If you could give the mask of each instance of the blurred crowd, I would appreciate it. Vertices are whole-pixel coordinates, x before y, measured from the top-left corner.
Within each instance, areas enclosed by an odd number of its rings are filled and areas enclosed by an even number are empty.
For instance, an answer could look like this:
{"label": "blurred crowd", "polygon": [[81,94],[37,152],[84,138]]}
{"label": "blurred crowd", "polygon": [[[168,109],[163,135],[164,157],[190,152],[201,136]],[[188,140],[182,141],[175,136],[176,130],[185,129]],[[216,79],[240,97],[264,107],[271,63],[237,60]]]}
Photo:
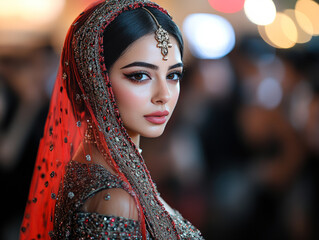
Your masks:
{"label": "blurred crowd", "polygon": [[[297,48],[286,50],[275,50],[259,39],[253,36],[243,38],[233,51],[226,57],[216,60],[189,59],[186,63],[186,72],[181,84],[181,93],[179,103],[164,135],[156,139],[142,139],[143,155],[160,192],[170,205],[178,210],[197,227],[201,230],[206,239],[238,240],[243,239],[319,239],[318,185],[319,141],[319,42],[311,48]],[[1,200],[3,208],[0,221],[0,239],[18,239],[18,233],[27,197],[39,141],[42,135],[52,89],[60,58],[49,43],[38,46],[0,51],[0,161],[1,183],[4,190]]]}
{"label": "blurred crowd", "polygon": [[2,212],[0,216],[0,239],[9,240],[18,239],[19,229],[22,219],[27,198],[37,152],[39,141],[42,136],[45,122],[49,105],[50,96],[57,72],[59,58],[50,44],[43,44],[34,46],[20,46],[7,48],[1,47],[0,53],[0,178],[1,186],[4,191],[1,195]]}

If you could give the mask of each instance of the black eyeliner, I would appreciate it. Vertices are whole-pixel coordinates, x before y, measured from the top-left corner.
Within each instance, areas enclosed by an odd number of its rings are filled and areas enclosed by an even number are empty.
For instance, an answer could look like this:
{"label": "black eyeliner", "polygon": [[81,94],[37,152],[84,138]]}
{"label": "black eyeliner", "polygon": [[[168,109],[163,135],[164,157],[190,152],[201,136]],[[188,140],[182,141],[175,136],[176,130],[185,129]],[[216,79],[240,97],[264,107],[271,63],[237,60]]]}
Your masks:
{"label": "black eyeliner", "polygon": [[141,75],[145,75],[149,78],[150,78],[149,73],[142,71],[138,71],[130,73],[127,74],[123,73],[123,74],[127,79],[131,81],[140,83],[145,81],[147,80],[139,80],[132,78],[135,76],[140,74]]}

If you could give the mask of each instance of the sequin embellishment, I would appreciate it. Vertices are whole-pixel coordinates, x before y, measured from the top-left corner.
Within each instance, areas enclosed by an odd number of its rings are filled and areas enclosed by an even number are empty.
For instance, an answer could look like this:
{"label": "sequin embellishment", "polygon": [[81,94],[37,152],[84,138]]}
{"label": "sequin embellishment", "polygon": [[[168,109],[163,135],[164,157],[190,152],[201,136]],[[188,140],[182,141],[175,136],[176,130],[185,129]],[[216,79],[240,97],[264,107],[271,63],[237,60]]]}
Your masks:
{"label": "sequin embellishment", "polygon": [[139,223],[136,221],[128,219],[121,217],[105,216],[93,213],[94,214],[86,213],[77,213],[74,218],[75,222],[75,229],[76,229],[75,233],[76,239],[142,239],[142,236],[139,230]]}
{"label": "sequin embellishment", "polygon": [[104,196],[104,200],[108,201],[109,199],[110,201],[111,197],[109,193],[108,193]]}
{"label": "sequin embellishment", "polygon": [[91,161],[91,156],[90,155],[86,155],[86,159],[87,161]]}
{"label": "sequin embellishment", "polygon": [[68,195],[68,196],[71,200],[74,196],[74,193],[73,192],[69,192]]}

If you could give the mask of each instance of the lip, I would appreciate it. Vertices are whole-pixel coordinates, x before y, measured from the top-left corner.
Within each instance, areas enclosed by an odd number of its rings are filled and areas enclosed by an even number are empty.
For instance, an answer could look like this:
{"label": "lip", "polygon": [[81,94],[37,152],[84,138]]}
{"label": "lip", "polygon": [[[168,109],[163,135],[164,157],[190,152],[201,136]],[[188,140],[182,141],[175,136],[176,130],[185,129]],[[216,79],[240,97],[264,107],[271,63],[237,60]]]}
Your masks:
{"label": "lip", "polygon": [[169,114],[169,112],[167,111],[159,111],[146,115],[144,115],[145,119],[150,122],[154,124],[162,124],[166,122],[167,121],[167,117]]}

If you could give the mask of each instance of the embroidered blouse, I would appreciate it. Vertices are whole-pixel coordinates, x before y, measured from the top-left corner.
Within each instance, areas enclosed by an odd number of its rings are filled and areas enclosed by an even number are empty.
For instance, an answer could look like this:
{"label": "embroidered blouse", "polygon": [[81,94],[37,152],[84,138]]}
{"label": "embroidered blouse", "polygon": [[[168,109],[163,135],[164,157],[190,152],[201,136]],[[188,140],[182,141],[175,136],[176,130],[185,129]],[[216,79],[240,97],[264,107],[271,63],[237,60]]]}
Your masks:
{"label": "embroidered blouse", "polygon": [[[119,216],[105,215],[93,212],[86,212],[82,210],[85,201],[92,197],[96,194],[104,190],[111,189],[122,189],[133,195],[129,190],[128,185],[118,177],[100,165],[91,163],[90,164],[80,163],[76,161],[70,161],[66,173],[63,187],[61,185],[57,200],[54,223],[54,230],[51,234],[52,239],[142,239],[139,221]],[[203,239],[199,231],[177,211],[175,209],[171,216],[176,226],[179,235],[181,239]],[[103,201],[108,201],[113,196],[109,194],[105,194]],[[148,231],[147,233],[147,239],[153,239]]]}

